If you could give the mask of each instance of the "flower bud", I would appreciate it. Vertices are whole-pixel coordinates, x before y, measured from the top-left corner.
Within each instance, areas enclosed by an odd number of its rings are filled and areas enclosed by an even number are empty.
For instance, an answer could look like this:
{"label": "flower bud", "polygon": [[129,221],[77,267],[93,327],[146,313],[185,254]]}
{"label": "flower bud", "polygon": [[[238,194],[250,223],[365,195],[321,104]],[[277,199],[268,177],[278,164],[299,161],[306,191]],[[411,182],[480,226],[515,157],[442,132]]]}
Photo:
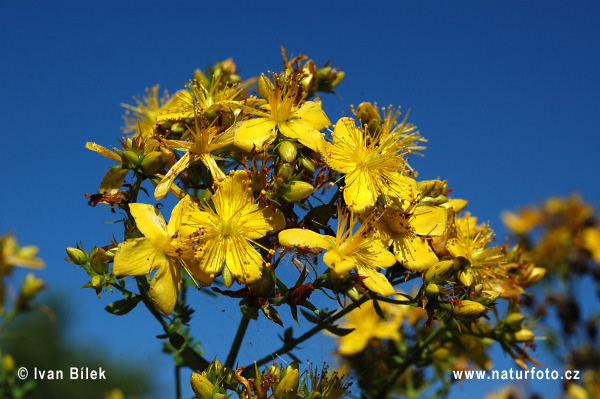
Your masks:
{"label": "flower bud", "polygon": [[459,272],[458,275],[460,281],[465,287],[469,287],[472,285],[473,281],[474,278],[472,269],[469,267]]}
{"label": "flower bud", "polygon": [[473,301],[465,300],[459,305],[453,305],[452,313],[457,319],[465,321],[470,321],[475,320],[483,315],[486,309],[482,304]]}
{"label": "flower bud", "polygon": [[280,192],[285,200],[289,202],[299,201],[308,197],[314,192],[314,187],[309,183],[301,181],[292,181],[289,183],[280,190]]}
{"label": "flower bud", "polygon": [[129,151],[124,151],[121,157],[124,167],[128,169],[136,169],[139,165],[140,160],[139,156],[136,152],[128,150]]}
{"label": "flower bud", "polygon": [[173,124],[170,129],[171,133],[179,136],[182,135],[185,130],[185,126],[184,124],[180,122],[177,122]]}
{"label": "flower bud", "polygon": [[233,275],[227,266],[228,265],[225,265],[222,270],[222,274],[223,280],[224,283],[227,288],[231,287],[235,279]]}
{"label": "flower bud", "polygon": [[256,173],[252,174],[251,180],[251,184],[252,190],[255,194],[259,193],[265,187],[267,183],[267,179],[265,174],[258,172],[260,173]]}
{"label": "flower bud", "polygon": [[99,275],[94,275],[89,283],[91,287],[95,289],[98,289],[103,287],[103,281],[104,281],[103,277]]}
{"label": "flower bud", "polygon": [[359,301],[361,297],[360,291],[354,286],[352,285],[346,290],[345,294],[355,303]]}
{"label": "flower bud", "polygon": [[4,371],[8,374],[9,374],[14,370],[15,366],[15,362],[13,358],[10,354],[5,354],[2,358],[2,367]]}
{"label": "flower bud", "polygon": [[281,371],[279,367],[275,364],[274,364],[270,366],[269,367],[269,374],[275,376],[278,380],[280,377]]}
{"label": "flower bud", "polygon": [[440,289],[438,285],[433,283],[428,283],[425,289],[425,293],[426,297],[430,299],[434,299],[438,298],[440,291]]}
{"label": "flower bud", "polygon": [[278,151],[281,157],[285,162],[290,163],[294,162],[298,153],[296,145],[292,142],[288,141],[282,141],[278,147]]}
{"label": "flower bud", "polygon": [[278,384],[273,394],[275,399],[294,399],[297,397],[296,392],[298,388],[299,384],[299,372],[297,368],[286,374]]}
{"label": "flower bud", "polygon": [[316,170],[316,164],[309,159],[303,156],[301,156],[300,159],[300,165],[306,170],[312,173],[314,173]]}
{"label": "flower bud", "polygon": [[214,385],[205,377],[199,373],[192,373],[191,378],[191,382],[192,388],[194,392],[199,399],[212,399],[213,397]]}
{"label": "flower bud", "polygon": [[381,118],[378,111],[371,103],[363,102],[358,107],[356,111],[356,116],[360,121],[362,125],[368,124],[372,121],[381,122]]}
{"label": "flower bud", "polygon": [[456,260],[445,260],[439,262],[435,264],[427,270],[424,276],[424,281],[437,284],[441,284],[448,280],[454,272],[456,268]]}
{"label": "flower bud", "polygon": [[326,66],[318,70],[318,76],[321,78],[329,78],[330,74],[331,76],[332,69],[330,66]]}
{"label": "flower bud", "polygon": [[341,72],[337,72],[330,84],[331,89],[335,88],[343,80],[345,76],[345,72],[339,71]]}
{"label": "flower bud", "polygon": [[448,201],[447,197],[443,195],[438,195],[434,197],[430,197],[428,196],[422,198],[419,202],[419,204],[431,206],[434,206],[441,205]]}
{"label": "flower bud", "polygon": [[26,301],[31,299],[35,297],[40,291],[44,289],[44,281],[40,278],[36,278],[33,273],[28,273],[25,278],[25,280],[21,288],[21,293],[20,298]]}
{"label": "flower bud", "polygon": [[511,342],[515,343],[531,341],[535,338],[535,335],[531,330],[524,328],[521,329],[515,332],[510,332],[506,334],[506,339]]}
{"label": "flower bud", "polygon": [[107,264],[108,259],[103,248],[95,248],[92,253],[90,260],[91,267],[94,272],[98,274],[105,274],[108,270],[108,262]]}
{"label": "flower bud", "polygon": [[166,163],[163,158],[163,154],[159,151],[152,151],[143,158],[141,162],[140,166],[143,176],[150,177],[159,172],[163,167]]}
{"label": "flower bud", "polygon": [[509,328],[514,331],[518,331],[521,329],[521,325],[523,321],[526,317],[519,313],[511,313],[506,317],[505,322],[508,327]]}
{"label": "flower bud", "polygon": [[437,193],[441,191],[445,191],[444,186],[445,182],[438,180],[426,180],[424,181],[417,182],[417,186],[421,193],[423,197],[429,196],[432,192]]}
{"label": "flower bud", "polygon": [[217,393],[211,398],[214,399],[228,399],[229,397],[229,395],[221,393]]}
{"label": "flower bud", "polygon": [[208,87],[210,83],[210,82],[207,76],[202,72],[198,69],[196,69],[193,76],[194,80],[205,87]]}
{"label": "flower bud", "polygon": [[72,247],[68,247],[67,246],[66,251],[70,260],[75,264],[79,265],[83,265],[87,262],[88,258],[88,254],[80,249]]}
{"label": "flower bud", "polygon": [[482,291],[481,295],[473,299],[475,301],[485,306],[489,306],[494,303],[496,299],[500,296],[500,293],[495,291],[489,290],[484,290],[486,291]]}
{"label": "flower bud", "polygon": [[273,85],[270,79],[263,74],[258,80],[258,91],[260,98],[267,100],[268,100],[269,96],[269,94],[273,92]]}
{"label": "flower bud", "polygon": [[468,201],[461,199],[451,199],[441,204],[440,205],[446,208],[451,209],[452,209],[457,213],[461,212],[467,205]]}
{"label": "flower bud", "polygon": [[288,163],[284,163],[279,167],[278,174],[282,175],[284,179],[286,182],[290,180],[292,178],[293,174],[293,170],[292,166]]}
{"label": "flower bud", "polygon": [[546,273],[546,269],[541,267],[534,267],[529,274],[524,280],[522,283],[522,287],[526,288],[534,285],[535,284],[544,277]]}

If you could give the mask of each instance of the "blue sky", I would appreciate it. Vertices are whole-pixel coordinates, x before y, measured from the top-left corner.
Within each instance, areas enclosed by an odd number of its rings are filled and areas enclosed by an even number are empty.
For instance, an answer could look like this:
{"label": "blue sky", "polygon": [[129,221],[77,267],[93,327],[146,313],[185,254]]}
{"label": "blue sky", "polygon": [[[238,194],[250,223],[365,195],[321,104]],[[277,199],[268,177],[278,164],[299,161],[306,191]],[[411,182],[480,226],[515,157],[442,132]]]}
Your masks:
{"label": "blue sky", "polygon": [[[153,337],[161,331],[140,308],[124,319],[103,312],[111,297],[98,301],[92,291],[78,288],[86,282],[86,274],[63,261],[64,248],[82,241],[85,247],[107,244],[113,234],[120,239],[122,231],[106,222],[118,219],[106,209],[88,207],[82,194],[95,192],[111,161],[83,148],[87,140],[111,146],[121,134],[122,102],[132,103],[132,98],[157,83],[171,92],[181,89],[193,71],[217,60],[233,57],[245,79],[281,67],[280,44],[293,54],[304,53],[323,65],[328,59],[347,73],[338,91],[341,98],[326,95],[322,102],[332,120],[349,113],[350,105],[370,100],[411,110],[410,119],[429,141],[424,157],[410,160],[422,179],[447,178],[457,197],[467,199],[472,213],[495,228],[501,241],[505,234],[499,219],[501,211],[540,201],[551,195],[578,192],[598,208],[600,195],[597,153],[599,147],[600,63],[600,6],[595,2],[517,1],[493,2],[308,2],[285,5],[279,2],[208,4],[188,1],[160,2],[74,2],[4,1],[0,1],[0,111],[4,147],[0,231],[13,231],[22,244],[37,244],[48,266],[41,274],[55,294],[62,293],[72,302],[72,339],[100,342],[109,351],[155,364],[169,360],[158,353],[161,345]],[[255,327],[242,354],[247,362],[260,341],[277,329],[264,323]],[[222,338],[228,346],[230,338],[220,326],[205,324],[205,345],[214,349]],[[171,371],[164,371],[157,378],[167,395],[171,393]],[[225,330],[233,330],[239,315],[225,312]],[[328,353],[327,340],[317,350]]]}

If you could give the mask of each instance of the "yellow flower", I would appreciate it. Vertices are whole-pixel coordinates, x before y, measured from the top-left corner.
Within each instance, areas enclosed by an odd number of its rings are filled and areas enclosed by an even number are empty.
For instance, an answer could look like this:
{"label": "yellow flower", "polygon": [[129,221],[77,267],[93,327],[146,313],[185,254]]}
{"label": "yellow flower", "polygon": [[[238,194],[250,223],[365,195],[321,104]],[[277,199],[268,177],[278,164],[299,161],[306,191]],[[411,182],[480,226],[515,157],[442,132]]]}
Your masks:
{"label": "yellow flower", "polygon": [[502,212],[502,221],[514,234],[526,234],[528,233],[539,224],[542,218],[542,214],[535,208],[524,208],[517,214],[508,211]]}
{"label": "yellow flower", "polygon": [[[166,93],[159,101],[159,84],[151,88],[146,90],[147,95],[143,99],[135,98],[136,106],[125,104],[121,104],[127,111],[124,117],[125,125],[123,129],[124,133],[135,132],[135,136],[141,136],[144,140],[152,136],[157,123],[157,115],[163,112],[172,112],[184,110],[187,106],[187,102],[192,95],[186,90],[182,90],[170,97]],[[133,111],[133,117],[128,116]]]}
{"label": "yellow flower", "polygon": [[5,269],[12,268],[12,266],[18,266],[35,269],[42,268],[44,265],[44,261],[36,256],[38,251],[37,246],[28,246],[20,247],[13,235],[9,234],[0,239],[0,270]]}
{"label": "yellow flower", "polygon": [[228,177],[217,189],[212,198],[214,210],[205,202],[200,209],[194,205],[185,216],[184,227],[195,230],[194,236],[197,243],[195,250],[200,269],[211,278],[215,277],[224,263],[237,280],[244,284],[249,284],[260,279],[264,262],[262,257],[252,244],[258,244],[254,241],[263,237],[270,231],[282,229],[285,225],[285,218],[282,213],[259,204],[254,204],[250,179],[245,171],[241,170]]}
{"label": "yellow flower", "polygon": [[[235,146],[247,151],[263,152],[276,138],[278,132],[289,138],[296,139],[302,144],[317,152],[317,142],[322,140],[323,135],[318,131],[332,124],[318,103],[307,101],[301,106],[297,106],[299,90],[301,90],[299,80],[291,77],[285,79],[273,74],[274,86],[269,83],[264,86],[268,103],[262,107],[265,111],[247,109],[247,111],[259,117],[247,120],[237,131],[235,137]],[[264,75],[259,79],[267,79]]]}
{"label": "yellow flower", "polygon": [[196,131],[191,131],[194,138],[193,142],[170,140],[164,140],[170,146],[175,146],[189,149],[168,172],[157,185],[154,196],[158,200],[166,196],[172,185],[176,177],[193,163],[195,159],[199,159],[208,169],[216,182],[223,180],[226,176],[217,164],[211,153],[212,152],[229,144],[233,143],[235,125],[223,133],[219,134],[217,128],[213,126],[208,128],[200,128],[196,123]]}
{"label": "yellow flower", "polygon": [[116,277],[147,275],[156,270],[150,285],[150,295],[156,307],[165,315],[169,315],[173,310],[177,301],[182,283],[180,267],[180,263],[187,264],[188,269],[197,280],[204,283],[208,282],[206,277],[193,266],[193,249],[187,245],[184,239],[178,238],[178,231],[180,226],[182,213],[191,202],[187,196],[173,209],[168,226],[161,214],[154,206],[140,203],[129,203],[129,209],[136,222],[137,227],[146,237],[129,239],[119,245],[114,261],[113,271]]}
{"label": "yellow flower", "polygon": [[600,227],[588,227],[583,232],[583,237],[584,247],[591,253],[592,257],[596,263],[600,263]]}
{"label": "yellow flower", "polygon": [[487,247],[494,238],[494,231],[486,225],[473,228],[473,224],[468,215],[463,218],[456,220],[456,237],[449,239],[447,245],[447,249],[453,257],[464,257],[469,261],[476,283],[490,283],[494,280],[500,280],[501,284],[506,278],[506,259],[500,246]]}
{"label": "yellow flower", "polygon": [[415,128],[411,125],[406,124],[406,119],[395,129],[391,132],[379,130],[373,135],[366,130],[357,128],[353,119],[345,117],[340,119],[335,126],[331,143],[320,141],[320,152],[324,155],[326,163],[332,168],[345,174],[344,200],[350,209],[356,212],[361,212],[374,205],[380,195],[385,195],[411,201],[417,196],[418,189],[414,180],[402,174],[406,168],[405,156],[407,152],[407,145],[416,141],[411,133]]}
{"label": "yellow flower", "polygon": [[377,313],[374,307],[372,299],[348,314],[343,325],[344,328],[353,328],[353,331],[339,339],[339,354],[348,356],[356,354],[364,350],[372,339],[389,339],[396,341],[401,340],[400,330],[403,314],[400,307],[383,302],[379,302],[379,304],[386,315],[386,319],[382,319]]}
{"label": "yellow flower", "polygon": [[321,248],[326,250],[322,260],[338,275],[346,275],[354,268],[363,279],[363,283],[371,290],[385,296],[395,294],[394,288],[383,274],[378,271],[378,268],[389,267],[395,264],[396,260],[393,254],[387,251],[370,233],[372,229],[372,221],[367,220],[354,232],[354,228],[358,220],[352,215],[344,215],[338,212],[338,224],[336,236],[322,235],[310,230],[298,229],[288,229],[279,233],[279,241],[282,245],[313,248]]}
{"label": "yellow flower", "polygon": [[383,235],[394,239],[393,250],[397,260],[403,264],[407,269],[420,272],[426,270],[439,261],[426,239],[427,236],[442,236],[447,228],[448,210],[439,206],[417,206],[412,205],[402,211],[391,207],[387,208],[377,227]]}

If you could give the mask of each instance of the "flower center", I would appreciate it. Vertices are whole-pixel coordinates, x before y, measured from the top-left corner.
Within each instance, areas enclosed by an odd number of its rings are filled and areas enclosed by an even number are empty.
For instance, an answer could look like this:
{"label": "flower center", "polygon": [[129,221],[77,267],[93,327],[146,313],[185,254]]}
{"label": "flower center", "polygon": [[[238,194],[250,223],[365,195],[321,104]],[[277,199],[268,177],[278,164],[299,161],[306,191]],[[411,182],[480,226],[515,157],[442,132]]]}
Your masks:
{"label": "flower center", "polygon": [[219,232],[222,237],[225,238],[229,237],[235,234],[237,230],[237,223],[235,223],[230,220],[223,220],[220,225],[220,227]]}

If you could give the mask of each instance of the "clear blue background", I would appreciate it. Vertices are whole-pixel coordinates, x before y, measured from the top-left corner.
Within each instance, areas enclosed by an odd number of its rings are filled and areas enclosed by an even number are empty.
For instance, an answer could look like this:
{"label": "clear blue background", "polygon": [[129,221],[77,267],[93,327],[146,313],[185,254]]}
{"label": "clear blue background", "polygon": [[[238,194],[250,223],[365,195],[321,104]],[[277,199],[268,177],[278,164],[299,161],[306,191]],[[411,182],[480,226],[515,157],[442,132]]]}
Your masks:
{"label": "clear blue background", "polygon": [[[87,281],[84,272],[63,261],[64,248],[82,241],[85,247],[107,244],[112,236],[123,238],[118,226],[103,223],[119,218],[102,207],[90,208],[82,194],[96,192],[103,174],[113,162],[83,148],[87,140],[107,146],[115,144],[122,125],[120,102],[133,103],[132,98],[156,83],[173,92],[183,87],[195,68],[232,56],[245,78],[281,68],[280,44],[293,54],[304,53],[323,65],[328,59],[347,73],[338,91],[343,100],[328,94],[323,103],[332,121],[349,113],[350,105],[370,100],[411,109],[410,119],[429,141],[425,157],[410,160],[422,179],[447,178],[457,197],[469,199],[469,210],[483,221],[489,220],[502,242],[505,232],[499,220],[500,211],[540,201],[551,195],[578,192],[597,206],[600,198],[598,183],[599,69],[600,7],[597,2],[516,1],[360,2],[191,2],[85,1],[41,2],[0,0],[0,124],[2,131],[2,158],[1,232],[13,231],[21,243],[38,245],[48,267],[40,273],[54,294],[64,295],[72,303],[70,335],[75,341],[93,343],[111,353],[157,365],[157,396],[172,396],[172,372],[154,336],[162,332],[141,307],[125,318],[108,315],[102,308],[117,295],[98,300],[92,291],[78,288]],[[198,293],[199,330],[210,358],[227,354],[216,349],[230,344],[239,316],[229,309],[219,318],[222,302],[211,302]],[[249,340],[242,350],[242,364],[264,355],[263,343],[272,344],[280,328],[263,321],[251,325]],[[479,390],[490,391],[496,383],[466,383],[452,397]],[[557,392],[559,385],[548,382],[534,386],[544,392]],[[313,348],[324,354],[333,349],[325,338]]]}

